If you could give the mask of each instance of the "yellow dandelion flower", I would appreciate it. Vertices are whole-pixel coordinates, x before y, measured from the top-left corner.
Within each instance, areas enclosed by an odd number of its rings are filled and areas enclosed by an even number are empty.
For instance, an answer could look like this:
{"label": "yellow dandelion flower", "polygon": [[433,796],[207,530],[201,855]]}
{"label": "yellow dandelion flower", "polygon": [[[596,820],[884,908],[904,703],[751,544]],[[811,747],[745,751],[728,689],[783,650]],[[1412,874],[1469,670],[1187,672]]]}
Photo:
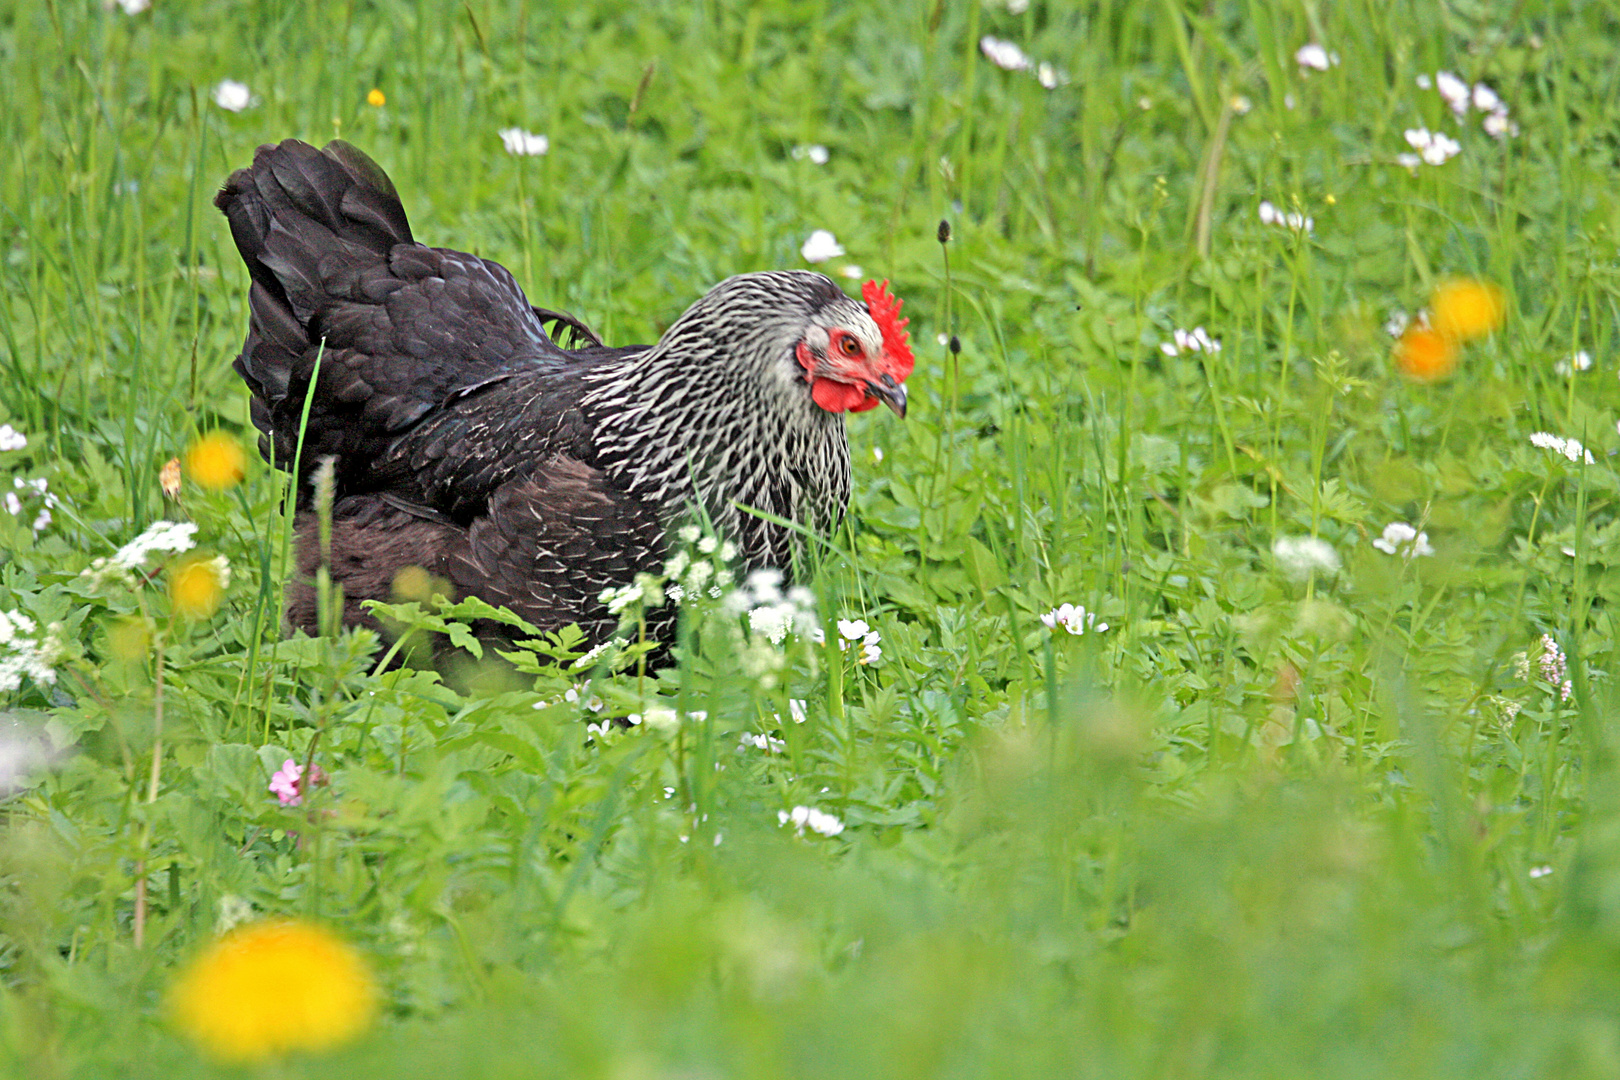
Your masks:
{"label": "yellow dandelion flower", "polygon": [[1458,278],[1442,281],[1435,289],[1430,301],[1431,325],[1434,331],[1447,338],[1464,341],[1484,336],[1501,326],[1505,313],[1505,303],[1503,291],[1492,283],[1475,279]]}
{"label": "yellow dandelion flower", "polygon": [[196,620],[211,617],[218,608],[225,588],[229,583],[229,565],[224,556],[210,557],[193,557],[169,568],[168,576],[170,597],[173,609],[184,618]]}
{"label": "yellow dandelion flower", "polygon": [[230,487],[242,481],[245,475],[245,456],[240,444],[235,438],[223,431],[215,431],[203,436],[191,445],[186,454],[186,470],[194,482],[203,487],[218,490]]}
{"label": "yellow dandelion flower", "polygon": [[376,107],[381,107],[386,104],[386,98],[383,92],[377,88],[372,88],[368,94],[366,99],[369,105]]}
{"label": "yellow dandelion flower", "polygon": [[1413,325],[1406,330],[1395,346],[1394,353],[1395,362],[1402,372],[1416,381],[1429,382],[1438,380],[1450,374],[1456,366],[1458,355],[1455,340],[1422,325]]}
{"label": "yellow dandelion flower", "polygon": [[234,1062],[253,1062],[295,1051],[317,1051],[332,1048],[362,1033],[370,1023],[376,1010],[376,993],[367,966],[358,952],[322,927],[297,921],[265,921],[245,925],[225,935],[192,961],[173,986],[168,997],[169,1014],[177,1027],[218,1059]]}

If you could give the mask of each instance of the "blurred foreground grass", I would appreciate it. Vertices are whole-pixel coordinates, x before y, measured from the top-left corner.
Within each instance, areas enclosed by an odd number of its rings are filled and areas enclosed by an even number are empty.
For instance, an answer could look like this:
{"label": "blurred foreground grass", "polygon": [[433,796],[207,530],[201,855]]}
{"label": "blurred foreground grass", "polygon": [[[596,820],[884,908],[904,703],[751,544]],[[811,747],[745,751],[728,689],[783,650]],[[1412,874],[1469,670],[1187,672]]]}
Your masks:
{"label": "blurred foreground grass", "polygon": [[[164,999],[183,961],[227,924],[262,915],[324,920],[375,967],[382,1015],[353,1046],[265,1066],[287,1076],[1613,1076],[1620,1072],[1620,792],[1614,772],[1616,360],[1620,22],[1605,4],[1438,5],[1056,5],[632,4],[190,5],[157,1],[149,11],[56,2],[0,8],[0,416],[28,445],[0,451],[10,501],[0,516],[0,611],[8,615],[0,872],[0,1067],[18,1076],[203,1076],[219,1071],[166,1022]],[[736,620],[694,612],[690,656],[660,678],[559,668],[589,644],[565,639],[445,684],[429,672],[372,674],[379,645],[368,637],[280,641],[283,485],[255,459],[242,485],[161,491],[161,467],[207,431],[251,432],[235,375],[246,282],[209,196],[261,141],[352,139],[391,171],[420,238],[505,262],[538,303],[575,310],[614,343],[648,339],[722,275],[802,263],[800,244],[823,227],[848,251],[822,267],[892,278],[919,349],[909,420],[853,419],[857,493],[849,527],[813,575],[819,620],[864,619],[882,640],[879,664],[800,640],[740,663]],[[1393,333],[1456,275],[1503,288],[1505,325],[1461,349],[1449,380],[1408,382],[1392,363]],[[128,578],[83,572],[160,519],[195,523],[200,554],[229,559],[220,612],[171,600],[161,551]],[[317,764],[330,781],[285,806],[266,787],[288,760]],[[1062,603],[1084,604],[1109,630],[1051,634],[1039,617]],[[497,132],[514,126],[549,138],[544,156],[508,156]],[[52,682],[17,666],[22,640],[46,641]],[[1437,131],[1458,144],[1449,161],[1402,163]],[[795,806],[833,815],[844,830],[793,829]],[[394,615],[423,634],[446,616],[405,604]],[[241,112],[215,104],[225,78],[247,87]],[[1462,116],[1447,105],[1442,70],[1464,80]],[[935,230],[952,222],[949,288]]]}

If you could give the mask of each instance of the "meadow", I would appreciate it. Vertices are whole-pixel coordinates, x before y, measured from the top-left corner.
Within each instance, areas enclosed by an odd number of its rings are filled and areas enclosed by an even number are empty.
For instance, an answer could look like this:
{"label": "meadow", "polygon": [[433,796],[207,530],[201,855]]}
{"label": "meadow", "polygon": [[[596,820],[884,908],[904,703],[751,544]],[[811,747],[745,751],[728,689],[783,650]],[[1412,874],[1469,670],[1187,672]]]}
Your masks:
{"label": "meadow", "polygon": [[[1604,2],[1008,2],[378,3],[8,1],[0,9],[0,776],[0,1074],[8,1076],[881,1077],[1609,1077],[1620,1075],[1620,772],[1617,767],[1620,444],[1620,20]],[[911,414],[851,417],[855,494],[844,528],[812,550],[785,637],[740,613],[770,591],[687,603],[679,666],[653,672],[564,633],[447,672],[387,665],[376,634],[285,635],[288,482],[258,459],[238,376],[247,280],[211,194],[264,141],[351,140],[390,171],[420,239],[505,263],[537,304],[574,311],[612,343],[648,341],[715,281],[735,272],[795,266],[888,279],[912,320]],[[181,974],[219,933],[274,918],[325,930],[291,967],[248,971],[259,1025],[230,1044],[206,981],[188,1020]],[[418,643],[488,612],[403,596],[389,623]],[[717,543],[697,536],[671,583],[716,572]]]}

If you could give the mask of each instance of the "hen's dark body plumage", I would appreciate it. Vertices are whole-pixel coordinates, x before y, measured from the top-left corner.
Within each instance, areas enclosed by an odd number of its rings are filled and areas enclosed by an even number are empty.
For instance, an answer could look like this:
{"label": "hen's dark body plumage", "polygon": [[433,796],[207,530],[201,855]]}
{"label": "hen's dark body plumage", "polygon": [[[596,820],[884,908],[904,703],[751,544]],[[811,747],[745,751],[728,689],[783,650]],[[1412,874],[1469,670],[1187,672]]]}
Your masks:
{"label": "hen's dark body plumage", "polygon": [[[789,272],[739,275],[716,286],[651,346],[608,348],[569,316],[533,308],[505,268],[476,256],[417,244],[390,180],[368,157],[338,141],[322,150],[291,140],[259,149],[252,166],[232,175],[216,199],[251,275],[249,331],[235,366],[253,392],[252,413],[264,455],[286,469],[295,457],[306,397],[312,397],[301,455],[300,565],[306,579],[290,596],[289,622],[313,631],[317,617],[308,580],[320,557],[308,516],[310,475],[324,456],[336,459],[331,573],[344,590],[346,624],[367,622],[361,601],[390,598],[396,572],[416,565],[547,630],[576,621],[598,641],[616,624],[598,595],[662,565],[670,524],[698,505],[737,546],[746,568],[789,565],[794,535],[738,508],[754,507],[825,532],[841,518],[850,494],[849,460],[842,416],[812,402],[803,340],[826,341],[824,326],[854,324],[869,313],[820,274]],[[904,391],[887,379],[884,398],[903,411]]]}

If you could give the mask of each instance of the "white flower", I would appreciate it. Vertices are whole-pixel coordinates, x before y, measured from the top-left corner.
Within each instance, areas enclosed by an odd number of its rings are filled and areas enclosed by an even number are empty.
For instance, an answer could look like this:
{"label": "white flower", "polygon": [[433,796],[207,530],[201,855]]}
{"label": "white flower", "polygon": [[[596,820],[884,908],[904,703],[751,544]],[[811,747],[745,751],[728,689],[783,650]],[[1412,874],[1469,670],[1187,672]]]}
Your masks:
{"label": "white flower", "polygon": [[861,654],[857,659],[857,663],[863,665],[874,665],[882,658],[882,651],[879,645],[880,637],[877,631],[873,631],[865,636],[861,643]]}
{"label": "white flower", "polygon": [[840,635],[850,641],[862,640],[869,632],[871,627],[863,620],[845,620],[839,619],[837,624]]}
{"label": "white flower", "polygon": [[1328,52],[1322,45],[1315,43],[1309,43],[1300,47],[1294,55],[1296,62],[1301,68],[1306,70],[1327,71],[1330,67],[1339,65],[1339,54]]}
{"label": "white flower", "polygon": [[813,231],[801,247],[801,255],[807,262],[816,263],[843,256],[845,252],[843,248],[837,241],[833,233],[824,229],[818,229]]}
{"label": "white flower", "polygon": [[64,651],[60,624],[52,623],[36,638],[37,625],[33,619],[19,612],[0,612],[0,644],[5,646],[5,653],[0,656],[0,693],[18,690],[25,676],[40,685],[53,685],[56,681],[55,664]]}
{"label": "white flower", "polygon": [[213,101],[220,107],[232,112],[241,112],[256,103],[251,91],[246,84],[230,79],[224,79],[213,90]]}
{"label": "white flower", "polygon": [[1561,438],[1546,432],[1535,432],[1530,437],[1531,443],[1535,446],[1561,454],[1572,462],[1583,462],[1589,464],[1596,464],[1594,457],[1578,440]]}
{"label": "white flower", "polygon": [[1072,635],[1080,636],[1088,632],[1102,633],[1109,629],[1108,623],[1098,623],[1096,613],[1089,611],[1082,606],[1065,603],[1040,616],[1041,622],[1054,632],[1061,628]]}
{"label": "white flower", "polygon": [[688,524],[681,527],[677,533],[682,542],[689,544],[696,542],[701,534],[700,528],[694,524]]}
{"label": "white flower", "polygon": [[858,280],[862,278],[864,273],[862,267],[856,264],[845,264],[839,268],[838,272],[840,276],[852,280]]}
{"label": "white flower", "polygon": [[1553,873],[1553,868],[1549,865],[1544,864],[1530,868],[1529,875],[1532,879],[1539,879],[1547,876]]}
{"label": "white flower", "polygon": [[1510,120],[1505,110],[1491,112],[1482,122],[1482,129],[1492,137],[1499,140],[1509,136],[1515,136],[1519,134],[1519,129],[1517,124]]}
{"label": "white flower", "polygon": [[1221,342],[1211,338],[1201,325],[1190,331],[1178,328],[1173,333],[1173,341],[1161,343],[1160,348],[1165,355],[1174,356],[1189,352],[1217,353],[1221,351]]}
{"label": "white flower", "polygon": [[144,564],[149,555],[155,552],[181,553],[194,547],[194,536],[198,528],[197,524],[156,521],[136,538],[122,547],[111,558],[97,558],[80,576],[95,578],[98,583],[112,577],[126,577],[130,572]]}
{"label": "white flower", "polygon": [[574,661],[570,666],[571,670],[584,670],[594,667],[601,657],[610,650],[621,648],[628,643],[624,638],[614,637],[596,646]]}
{"label": "white flower", "polygon": [[27,445],[27,437],[17,431],[9,424],[0,425],[0,451],[10,451],[24,449]]}
{"label": "white flower", "polygon": [[1476,83],[1473,87],[1471,93],[1471,100],[1473,107],[1483,112],[1493,112],[1506,109],[1499,96],[1489,87],[1482,83]]}
{"label": "white flower", "polygon": [[795,160],[802,160],[807,159],[816,165],[825,165],[829,159],[828,147],[818,144],[809,145],[798,145],[792,148],[791,157]]}
{"label": "white flower", "polygon": [[546,135],[531,133],[517,127],[501,129],[498,133],[508,154],[520,156],[541,156],[549,151],[549,140]]}
{"label": "white flower", "polygon": [[756,633],[763,634],[774,644],[780,644],[792,628],[797,612],[796,606],[789,604],[780,604],[768,606],[757,607],[749,612],[750,628]]}
{"label": "white flower", "polygon": [[1010,71],[1026,71],[1031,69],[1033,64],[1030,58],[1014,43],[986,35],[980,39],[980,49],[987,59],[1002,69]]}
{"label": "white flower", "polygon": [[1314,228],[1314,220],[1299,213],[1285,213],[1268,201],[1262,201],[1259,206],[1259,218],[1263,224],[1286,228],[1298,232],[1311,232]]}
{"label": "white flower", "polygon": [[814,808],[796,805],[791,811],[778,811],[779,827],[791,823],[800,836],[807,827],[817,833],[828,837],[838,835],[846,828],[837,817]]}
{"label": "white flower", "polygon": [[1037,80],[1044,89],[1052,90],[1069,83],[1069,76],[1061,70],[1056,68],[1051,64],[1043,61],[1037,66]]}
{"label": "white flower", "polygon": [[7,492],[4,497],[4,505],[7,511],[14,516],[21,514],[22,510],[22,502],[14,492]]}
{"label": "white flower", "polygon": [[1415,175],[1420,167],[1423,163],[1422,158],[1416,154],[1408,153],[1401,153],[1396,155],[1396,162],[1407,169]]}
{"label": "white flower", "polygon": [[49,526],[52,520],[52,516],[48,508],[41,508],[34,520],[31,526],[32,531],[37,534]]}
{"label": "white flower", "polygon": [[1556,374],[1566,377],[1571,377],[1575,374],[1589,370],[1593,365],[1593,361],[1589,353],[1583,350],[1579,350],[1567,358],[1555,362],[1554,369]]}
{"label": "white flower", "polygon": [[642,599],[643,591],[639,582],[618,589],[608,588],[603,590],[599,595],[599,601],[606,605],[610,614],[618,614],[630,605]]}
{"label": "white flower", "polygon": [[151,5],[151,0],[104,0],[103,6],[104,10],[111,10],[115,7],[121,9],[124,14],[131,16],[139,14],[149,9]]}
{"label": "white flower", "polygon": [[1410,324],[1411,318],[1404,309],[1396,308],[1391,313],[1389,317],[1383,325],[1384,332],[1392,338],[1400,338]]}
{"label": "white flower", "polygon": [[1415,78],[1415,84],[1422,89],[1429,89],[1433,87],[1433,79],[1428,73],[1420,73]]}
{"label": "white flower", "polygon": [[1401,554],[1408,558],[1433,555],[1434,551],[1428,540],[1426,532],[1420,532],[1410,525],[1403,522],[1395,522],[1386,526],[1382,533],[1381,537],[1372,541],[1374,547],[1390,555]]}
{"label": "white flower", "polygon": [[1320,538],[1303,536],[1299,537],[1281,536],[1274,541],[1272,551],[1281,567],[1290,577],[1303,578],[1315,573],[1334,574],[1340,567],[1340,560],[1332,546]]}
{"label": "white flower", "polygon": [[763,733],[757,734],[743,731],[737,751],[740,753],[752,748],[773,754],[783,753],[786,749],[785,741]]}
{"label": "white flower", "polygon": [[1467,83],[1453,73],[1442,71],[1436,73],[1434,85],[1451,110],[1459,117],[1465,115],[1469,107],[1471,91]]}
{"label": "white flower", "polygon": [[1405,130],[1403,134],[1409,145],[1418,152],[1424,162],[1436,166],[1443,164],[1460,151],[1460,144],[1442,133],[1431,132],[1422,127]]}

